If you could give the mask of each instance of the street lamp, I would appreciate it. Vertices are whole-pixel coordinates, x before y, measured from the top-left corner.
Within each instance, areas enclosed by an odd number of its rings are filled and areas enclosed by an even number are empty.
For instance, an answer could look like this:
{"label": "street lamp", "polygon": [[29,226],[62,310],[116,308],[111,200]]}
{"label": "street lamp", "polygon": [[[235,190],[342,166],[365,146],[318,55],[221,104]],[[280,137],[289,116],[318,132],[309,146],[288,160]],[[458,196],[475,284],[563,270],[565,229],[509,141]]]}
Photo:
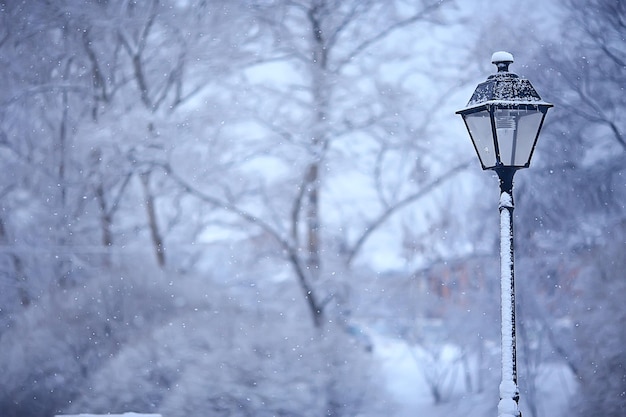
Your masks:
{"label": "street lamp", "polygon": [[514,60],[510,53],[501,51],[492,54],[492,63],[497,66],[499,72],[488,77],[487,81],[478,85],[469,102],[465,108],[456,112],[462,116],[483,169],[495,170],[500,182],[500,231],[501,303],[502,380],[500,386],[500,400],[498,406],[498,416],[503,417],[519,417],[519,390],[517,382],[514,275],[513,230],[513,176],[517,170],[528,167],[547,111],[553,105],[542,100],[529,81],[509,72],[508,67]]}

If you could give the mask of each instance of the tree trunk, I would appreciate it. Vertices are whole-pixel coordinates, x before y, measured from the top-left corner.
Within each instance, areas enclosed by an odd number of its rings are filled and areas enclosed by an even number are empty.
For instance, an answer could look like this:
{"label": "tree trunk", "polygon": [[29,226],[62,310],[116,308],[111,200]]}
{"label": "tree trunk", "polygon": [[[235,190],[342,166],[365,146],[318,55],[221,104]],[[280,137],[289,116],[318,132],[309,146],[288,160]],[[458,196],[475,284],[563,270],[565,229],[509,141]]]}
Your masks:
{"label": "tree trunk", "polygon": [[144,200],[148,222],[148,225],[153,246],[158,266],[164,269],[166,262],[163,241],[159,228],[156,214],[156,210],[154,200],[154,196],[150,190],[150,172],[140,174],[140,177],[144,193]]}
{"label": "tree trunk", "polygon": [[[32,300],[27,288],[27,278],[22,261],[17,253],[12,252],[8,254],[10,259],[16,283],[17,290],[20,303],[23,307],[27,307],[31,304]],[[0,243],[9,246],[9,241],[5,227],[4,220],[0,217]]]}

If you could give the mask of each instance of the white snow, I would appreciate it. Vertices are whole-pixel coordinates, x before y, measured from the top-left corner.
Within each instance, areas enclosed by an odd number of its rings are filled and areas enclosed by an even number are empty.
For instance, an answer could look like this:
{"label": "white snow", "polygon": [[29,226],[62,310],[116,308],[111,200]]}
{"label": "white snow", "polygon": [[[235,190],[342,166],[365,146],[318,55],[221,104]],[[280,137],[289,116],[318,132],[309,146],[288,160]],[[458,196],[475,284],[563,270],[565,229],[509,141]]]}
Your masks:
{"label": "white snow", "polygon": [[516,105],[541,106],[553,106],[552,104],[540,99],[534,100],[517,100],[511,99],[509,100],[496,100],[480,101],[476,103],[467,106],[462,109],[458,110],[458,112],[462,112],[479,107],[490,105],[497,106],[507,106],[513,103]]}
{"label": "white snow", "polygon": [[86,414],[64,415],[57,415],[54,417],[99,417],[103,416],[110,417],[163,417],[159,414],[146,414],[131,412],[127,412],[122,414],[106,414],[102,415],[98,414]]}
{"label": "white snow", "polygon": [[386,384],[387,389],[394,399],[399,402],[402,408],[411,409],[416,409],[431,402],[430,396],[428,393],[428,388],[421,369],[414,355],[411,351],[412,347],[401,340],[375,336],[373,340],[375,346],[374,351],[382,363],[383,371],[386,377]]}
{"label": "white snow", "polygon": [[492,63],[503,62],[514,62],[514,58],[512,54],[508,52],[502,51],[497,51],[499,52],[494,52],[492,55],[491,61]]}
{"label": "white snow", "polygon": [[500,251],[501,267],[501,343],[502,349],[501,353],[502,365],[501,373],[502,379],[500,386],[500,402],[498,406],[499,416],[519,415],[518,404],[512,399],[517,396],[518,390],[516,382],[514,358],[515,341],[513,336],[514,320],[513,265],[513,256],[511,243],[512,223],[512,213],[513,203],[512,196],[506,192],[502,192],[500,199],[500,234],[501,242]]}
{"label": "white snow", "polygon": [[[428,355],[427,350],[418,345],[412,345],[403,340],[374,334],[370,334],[374,343],[374,350],[376,357],[380,362],[385,379],[384,383],[390,395],[397,404],[397,409],[393,415],[397,417],[411,417],[418,416],[441,417],[460,414],[469,417],[483,417],[495,412],[496,403],[498,407],[499,417],[516,416],[517,406],[511,397],[498,404],[498,392],[487,390],[481,393],[457,391],[453,397],[444,399],[441,404],[434,404],[424,373],[424,367]],[[542,365],[539,373],[542,387],[536,405],[542,415],[553,417],[565,416],[568,412],[568,403],[576,389],[575,377],[564,364],[547,363]],[[455,366],[454,360],[458,347],[447,345],[441,357],[441,366]],[[518,388],[510,382],[506,382],[500,389],[510,395]],[[462,372],[453,373],[459,380],[455,383],[462,385]],[[520,408],[524,416],[524,399],[522,395]]]}

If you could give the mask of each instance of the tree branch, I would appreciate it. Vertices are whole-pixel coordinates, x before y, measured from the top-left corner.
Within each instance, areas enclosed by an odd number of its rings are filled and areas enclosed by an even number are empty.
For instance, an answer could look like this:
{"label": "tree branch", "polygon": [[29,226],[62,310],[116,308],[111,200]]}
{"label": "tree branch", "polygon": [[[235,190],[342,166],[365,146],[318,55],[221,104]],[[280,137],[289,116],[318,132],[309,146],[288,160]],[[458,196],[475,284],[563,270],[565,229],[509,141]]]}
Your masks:
{"label": "tree branch", "polygon": [[290,252],[294,250],[294,244],[286,238],[275,228],[255,215],[242,209],[231,203],[209,195],[194,187],[177,174],[168,166],[162,166],[169,178],[190,194],[203,201],[215,207],[229,212],[247,222],[257,226],[275,239],[283,249]]}
{"label": "tree branch", "polygon": [[469,160],[454,167],[439,177],[434,180],[418,191],[406,197],[385,210],[375,219],[369,224],[365,231],[356,241],[352,247],[348,252],[347,263],[351,264],[365,243],[372,234],[375,231],[394,214],[401,209],[425,196],[443,183],[451,178],[459,172],[465,169],[471,164]]}
{"label": "tree branch", "polygon": [[385,28],[371,37],[365,40],[359,44],[348,53],[344,59],[339,61],[336,68],[338,69],[342,67],[352,60],[352,59],[365,51],[373,45],[383,40],[392,33],[396,31],[426,18],[430,14],[451,0],[442,0],[428,4],[420,11],[405,19],[399,21]]}

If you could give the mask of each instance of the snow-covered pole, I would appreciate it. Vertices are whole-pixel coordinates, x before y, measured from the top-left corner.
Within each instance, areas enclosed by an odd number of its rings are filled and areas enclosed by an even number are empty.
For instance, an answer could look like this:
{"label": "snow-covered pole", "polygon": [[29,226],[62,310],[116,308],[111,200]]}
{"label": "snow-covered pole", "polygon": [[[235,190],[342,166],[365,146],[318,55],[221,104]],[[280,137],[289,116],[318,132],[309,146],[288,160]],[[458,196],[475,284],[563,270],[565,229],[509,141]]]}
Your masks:
{"label": "snow-covered pole", "polygon": [[499,204],[500,218],[500,255],[501,277],[501,381],[499,389],[500,393],[500,400],[498,406],[498,417],[520,417],[521,415],[518,404],[519,398],[519,391],[517,381],[515,308],[514,265],[513,227],[513,177],[516,169],[509,167],[500,167],[495,170],[500,180],[500,200]]}

